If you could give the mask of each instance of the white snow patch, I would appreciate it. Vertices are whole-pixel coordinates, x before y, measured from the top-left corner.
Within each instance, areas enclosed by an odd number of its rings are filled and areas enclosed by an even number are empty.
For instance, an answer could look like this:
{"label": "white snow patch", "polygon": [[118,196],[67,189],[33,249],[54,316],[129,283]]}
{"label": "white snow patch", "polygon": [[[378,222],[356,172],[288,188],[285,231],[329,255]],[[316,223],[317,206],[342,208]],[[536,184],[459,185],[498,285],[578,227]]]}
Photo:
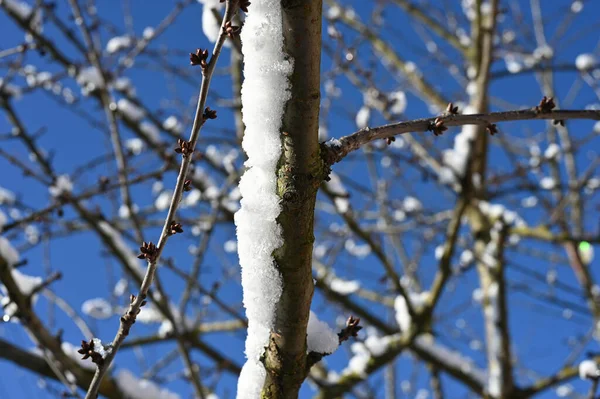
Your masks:
{"label": "white snow patch", "polygon": [[560,153],[560,149],[559,145],[555,143],[551,143],[548,147],[544,153],[544,157],[547,159],[553,159],[557,158]]}
{"label": "white snow patch", "polygon": [[[217,40],[220,32],[221,26],[219,22],[214,15],[214,10],[220,11],[225,3],[220,3],[219,0],[202,0],[201,3],[203,3],[202,22],[202,28],[203,32],[210,42],[215,43]],[[230,47],[230,43],[226,40],[224,44],[226,47]]]}
{"label": "white snow patch", "polygon": [[356,374],[362,378],[367,378],[367,367],[369,362],[373,356],[380,356],[386,352],[394,336],[389,336],[379,337],[375,335],[369,335],[364,342],[354,342],[351,346],[351,351],[353,355],[349,362],[347,367],[342,371],[342,375]]}
{"label": "white snow patch", "polygon": [[276,193],[276,168],[281,152],[280,131],[284,105],[290,97],[288,77],[293,67],[287,55],[282,52],[283,41],[281,4],[279,0],[253,0],[252,11],[248,14],[241,35],[245,78],[242,88],[243,118],[246,128],[242,145],[248,157],[245,164],[247,168],[238,185],[242,196],[240,209],[235,215],[237,230],[239,259],[242,270],[243,300],[248,320],[248,331],[245,351],[248,360],[243,367],[238,382],[238,398],[259,398],[266,372],[260,358],[268,341],[270,332],[273,327],[276,308],[282,289],[281,278],[272,258],[273,251],[282,245],[281,229],[275,220],[280,212],[279,198]]}
{"label": "white snow patch", "polygon": [[162,211],[163,211],[169,208],[171,201],[172,194],[170,190],[166,190],[161,193],[156,199],[154,204],[157,210]]}
{"label": "white snow patch", "polygon": [[147,121],[143,121],[140,125],[140,129],[150,140],[151,141],[155,143],[159,143],[160,141],[160,132],[158,128],[152,123]]}
{"label": "white snow patch", "polygon": [[538,203],[538,198],[535,196],[529,196],[521,200],[521,206],[525,208],[530,208],[535,207]]}
{"label": "white snow patch", "polygon": [[108,223],[104,221],[100,221],[98,224],[98,228],[107,236],[117,249],[117,250],[129,265],[132,270],[137,273],[139,277],[143,278],[145,274],[145,269],[140,266],[140,262],[136,255],[124,241],[120,233],[116,230]]}
{"label": "white snow patch", "polygon": [[19,254],[18,252],[5,237],[0,237],[0,256],[5,259],[9,266],[12,266],[18,263],[19,259]]}
{"label": "white snow patch", "polygon": [[32,225],[27,225],[24,230],[25,237],[28,243],[29,243],[33,245],[38,244],[40,235],[39,230],[36,226]]}
{"label": "white snow patch", "polygon": [[73,190],[73,185],[68,175],[61,175],[57,177],[55,182],[49,188],[49,192],[51,196],[56,197],[65,194],[69,193]]}
{"label": "white snow patch", "polygon": [[[406,305],[406,299],[400,295],[396,297],[394,304],[395,315],[396,320],[398,324],[402,331],[407,331],[410,327],[412,321]],[[411,303],[413,309],[417,310],[423,306],[429,295],[429,291],[424,291],[420,293],[410,293],[409,296]]]}
{"label": "white snow patch", "polygon": [[[119,217],[123,219],[127,219],[130,218],[131,214],[130,210],[128,206],[124,204],[122,204],[119,208],[118,213]],[[133,209],[133,213],[135,214],[139,211],[139,207],[135,204],[134,203],[132,207]]]}
{"label": "white snow patch", "polygon": [[93,67],[88,67],[80,70],[77,76],[76,80],[78,84],[82,87],[82,94],[87,95],[93,91],[97,88],[102,86],[102,76],[100,72],[97,68]]}
{"label": "white snow patch", "polygon": [[225,252],[230,253],[236,252],[237,250],[237,242],[234,240],[229,240],[224,243],[224,248]]}
{"label": "white snow patch", "polygon": [[183,131],[183,126],[176,116],[170,115],[163,123],[163,128],[168,131],[179,134]]}
{"label": "white snow patch", "polygon": [[343,185],[340,178],[335,172],[330,172],[330,180],[325,184],[335,197],[334,198],[334,202],[336,209],[339,213],[346,213],[349,209],[350,204],[348,197],[348,193],[346,189]]}
{"label": "white snow patch", "polygon": [[582,53],[584,54],[580,54],[576,57],[575,64],[577,69],[581,71],[585,71],[589,70],[595,66],[597,62],[596,58],[593,54],[587,53]]}
{"label": "white snow patch", "polygon": [[564,384],[558,387],[557,387],[555,391],[558,397],[565,397],[570,396],[573,392],[573,386],[570,384]]}
{"label": "white snow patch", "polygon": [[352,239],[346,239],[344,247],[348,253],[360,259],[367,257],[371,252],[371,247],[368,243],[362,244],[358,244]]}
{"label": "white snow patch", "polygon": [[126,369],[121,369],[116,374],[114,378],[117,385],[128,399],[180,399],[179,395],[161,387],[155,383],[149,380],[137,377],[130,371]]}
{"label": "white snow patch", "polygon": [[111,317],[113,313],[112,311],[112,307],[105,299],[101,298],[95,298],[84,301],[81,308],[83,313],[97,319],[107,319]]}
{"label": "white snow patch", "polygon": [[358,128],[362,129],[367,127],[369,122],[371,112],[369,107],[368,106],[364,106],[360,108],[355,117],[355,121]]}
{"label": "white snow patch", "polygon": [[403,210],[408,213],[418,212],[422,210],[423,208],[422,204],[417,198],[410,196],[408,196],[404,198],[403,203]]}
{"label": "white snow patch", "polygon": [[128,139],[125,143],[125,147],[134,155],[138,155],[142,152],[144,148],[144,144],[142,140],[138,138],[131,138],[133,139]]}
{"label": "white snow patch", "polygon": [[125,98],[121,98],[117,103],[117,109],[128,119],[138,122],[145,116],[145,111],[141,108],[136,105],[132,102]]}
{"label": "white snow patch", "polygon": [[584,360],[578,365],[579,377],[582,379],[597,379],[600,375],[600,371],[596,362],[592,360]]}
{"label": "white snow patch", "polygon": [[143,29],[142,37],[146,40],[150,40],[154,37],[155,33],[155,29],[152,27],[149,26]]}
{"label": "white snow patch", "polygon": [[539,183],[541,188],[547,190],[551,190],[555,188],[556,186],[556,181],[554,178],[547,176],[541,179]]}
{"label": "white snow patch", "polygon": [[25,20],[29,18],[32,12],[31,6],[25,2],[16,0],[3,0],[1,3],[10,11],[17,15],[18,18]]}
{"label": "white snow patch", "polygon": [[354,293],[359,290],[360,286],[359,281],[355,280],[345,280],[335,277],[329,283],[330,289],[335,292],[341,295],[349,295]]}
{"label": "white snow patch", "polygon": [[478,381],[480,384],[485,385],[487,380],[485,371],[478,368],[470,358],[466,357],[459,352],[446,347],[440,343],[436,342],[434,337],[430,334],[424,334],[419,336],[415,339],[414,344],[420,349],[425,351],[436,358],[436,360],[444,364],[449,367],[458,369],[472,378]]}
{"label": "white snow patch", "polygon": [[326,322],[320,321],[315,313],[311,310],[307,328],[307,352],[315,352],[323,354],[331,354],[339,347],[339,337],[329,326]]}
{"label": "white snow patch", "polygon": [[106,46],[106,50],[109,54],[113,54],[129,47],[132,45],[132,41],[131,37],[127,36],[117,36],[112,38],[107,42]]}
{"label": "white snow patch", "polygon": [[16,198],[15,194],[11,191],[7,189],[0,186],[0,205],[10,205],[14,203]]}

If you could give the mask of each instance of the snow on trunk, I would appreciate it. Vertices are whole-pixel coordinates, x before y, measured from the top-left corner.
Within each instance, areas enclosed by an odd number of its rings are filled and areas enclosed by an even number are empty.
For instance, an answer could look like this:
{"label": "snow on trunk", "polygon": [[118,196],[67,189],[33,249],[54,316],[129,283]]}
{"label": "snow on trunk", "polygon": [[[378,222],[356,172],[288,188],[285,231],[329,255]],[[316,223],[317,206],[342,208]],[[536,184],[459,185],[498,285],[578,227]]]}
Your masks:
{"label": "snow on trunk", "polygon": [[258,398],[265,380],[266,371],[260,360],[274,324],[276,307],[282,292],[281,277],[274,264],[273,251],[282,245],[281,229],[276,220],[280,212],[279,198],[276,193],[277,182],[276,169],[281,153],[280,131],[285,102],[290,98],[288,78],[292,70],[292,63],[283,52],[282,13],[280,0],[253,0],[241,34],[245,78],[242,88],[243,121],[246,127],[242,145],[248,157],[246,164],[247,169],[240,181],[241,208],[235,215],[237,230],[239,260],[242,270],[243,300],[248,320],[248,331],[245,350],[247,358],[238,382],[238,398]]}

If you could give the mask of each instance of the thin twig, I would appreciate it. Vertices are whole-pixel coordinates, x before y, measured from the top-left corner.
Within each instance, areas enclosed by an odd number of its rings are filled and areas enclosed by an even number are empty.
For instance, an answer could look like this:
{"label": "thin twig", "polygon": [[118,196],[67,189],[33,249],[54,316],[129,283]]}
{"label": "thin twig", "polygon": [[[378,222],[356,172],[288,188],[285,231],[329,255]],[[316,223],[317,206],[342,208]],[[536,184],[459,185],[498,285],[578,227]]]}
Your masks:
{"label": "thin twig", "polygon": [[372,141],[412,132],[421,132],[430,131],[436,119],[443,122],[444,126],[449,127],[467,125],[487,125],[498,122],[504,122],[528,120],[562,120],[577,119],[600,120],[600,110],[562,110],[547,112],[540,112],[533,108],[532,109],[482,114],[456,115],[448,115],[437,117],[418,119],[410,121],[395,123],[372,128],[367,127],[344,137],[327,141],[322,147],[324,161],[331,165],[340,161],[351,152]]}
{"label": "thin twig", "polygon": [[[125,339],[147,295],[153,280],[158,261],[170,235],[170,225],[175,219],[176,211],[182,197],[184,185],[192,158],[191,156],[183,156],[176,184],[166,219],[154,254],[148,258],[148,266],[138,294],[131,302],[125,316],[121,318],[120,325],[111,345],[111,350],[106,357],[102,365],[98,367],[91,384],[86,395],[86,399],[95,399],[101,382],[121,345]],[[195,148],[199,135],[200,129],[204,122],[203,112],[212,76],[226,36],[223,29],[225,22],[230,20],[237,10],[232,6],[231,0],[227,0],[226,5],[225,15],[219,36],[213,50],[212,56],[203,71],[203,75],[198,102],[188,145],[191,154]]]}

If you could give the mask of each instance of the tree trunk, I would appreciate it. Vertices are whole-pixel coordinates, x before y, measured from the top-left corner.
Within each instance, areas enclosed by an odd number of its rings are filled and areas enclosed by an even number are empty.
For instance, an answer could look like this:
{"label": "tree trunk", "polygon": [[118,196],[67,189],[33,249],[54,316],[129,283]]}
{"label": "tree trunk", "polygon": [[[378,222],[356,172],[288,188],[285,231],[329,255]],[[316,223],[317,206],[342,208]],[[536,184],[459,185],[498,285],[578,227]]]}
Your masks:
{"label": "tree trunk", "polygon": [[314,209],[318,187],[323,178],[323,167],[319,152],[318,134],[320,95],[320,69],[322,0],[281,0],[285,51],[294,61],[293,72],[290,77],[291,98],[286,105],[282,127],[283,152],[278,168],[278,194],[281,199],[282,208],[278,221],[282,229],[283,246],[274,252],[274,257],[283,282],[283,290],[277,310],[275,328],[271,335],[265,358],[267,374],[262,396],[268,398],[296,398],[307,373],[306,332],[313,292],[312,267],[312,251],[314,239]]}

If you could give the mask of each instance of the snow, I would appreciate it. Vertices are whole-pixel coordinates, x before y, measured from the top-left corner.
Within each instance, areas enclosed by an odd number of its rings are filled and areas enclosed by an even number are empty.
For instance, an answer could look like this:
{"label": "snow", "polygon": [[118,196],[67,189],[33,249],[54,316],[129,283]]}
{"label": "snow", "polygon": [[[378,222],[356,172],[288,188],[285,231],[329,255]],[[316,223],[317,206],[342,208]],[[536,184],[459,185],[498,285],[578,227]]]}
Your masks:
{"label": "snow", "polygon": [[109,54],[113,54],[129,47],[132,45],[132,41],[131,37],[127,36],[117,36],[112,38],[107,42],[106,46],[106,50]]}
{"label": "snow", "polygon": [[179,395],[161,387],[150,380],[136,377],[132,372],[126,369],[120,369],[115,375],[115,381],[121,392],[129,399],[180,399]]}
{"label": "snow", "polygon": [[229,240],[224,243],[224,248],[225,252],[230,253],[236,252],[237,250],[237,242],[234,240]]}
{"label": "snow", "polygon": [[183,131],[183,126],[176,116],[170,115],[163,123],[163,128],[168,131],[179,134]]}
{"label": "snow", "polygon": [[335,172],[331,172],[329,176],[330,180],[326,184],[327,187],[332,193],[335,197],[334,202],[337,212],[342,213],[342,214],[348,212],[350,204],[348,197],[348,193],[342,183],[340,178]]}
{"label": "snow", "polygon": [[556,182],[554,178],[547,176],[541,179],[539,183],[540,183],[540,187],[546,190],[550,190],[555,188],[556,186]]}
{"label": "snow", "polygon": [[115,285],[113,289],[113,296],[118,297],[122,296],[127,288],[128,284],[127,280],[125,278],[121,278]]}
{"label": "snow", "polygon": [[437,361],[444,363],[446,366],[458,369],[472,378],[478,381],[480,384],[485,385],[486,377],[485,371],[477,368],[472,359],[464,356],[459,352],[451,349],[435,341],[435,338],[430,334],[424,334],[417,337],[414,342],[415,346],[431,355],[435,357]]}
{"label": "snow", "polygon": [[307,328],[307,352],[315,352],[323,354],[331,354],[339,347],[339,338],[336,332],[333,331],[326,322],[320,321],[315,313],[311,310]]}
{"label": "snow", "polygon": [[133,139],[128,139],[125,143],[125,147],[134,155],[138,155],[142,152],[144,148],[144,144],[142,140],[138,138],[131,138]]}
{"label": "snow", "polygon": [[[444,184],[449,184],[458,183],[460,178],[464,176],[467,167],[467,163],[471,149],[471,144],[475,141],[477,130],[477,125],[466,125],[462,127],[461,132],[454,137],[454,147],[451,149],[444,150],[442,154],[442,160],[444,165],[443,170],[440,174],[440,181]],[[467,106],[462,113],[466,115],[475,113],[475,110],[471,107]]]}
{"label": "snow", "polygon": [[0,87],[1,93],[10,96],[20,97],[22,93],[21,88],[13,84],[9,83],[5,83],[3,79],[1,77],[0,79]]}
{"label": "snow", "polygon": [[534,207],[538,204],[538,200],[537,197],[533,196],[529,196],[521,200],[521,206],[525,208],[530,208]]}
{"label": "snow", "polygon": [[157,210],[162,211],[163,211],[169,208],[171,201],[172,194],[171,191],[167,190],[161,193],[156,199],[154,204]]}
{"label": "snow", "polygon": [[578,252],[581,260],[584,265],[588,265],[593,261],[594,257],[594,247],[590,244],[589,243],[584,241],[579,244],[578,248]]}
{"label": "snow", "polygon": [[132,120],[136,122],[140,121],[145,115],[145,111],[127,99],[123,98],[118,101],[117,105],[117,109],[128,119]]}
{"label": "snow", "polygon": [[465,266],[466,266],[472,262],[474,258],[473,252],[469,249],[465,249],[461,254],[459,258],[460,265],[464,267]]}
{"label": "snow", "polygon": [[[412,321],[406,305],[406,299],[400,295],[396,297],[394,304],[395,314],[396,321],[403,332],[409,329]],[[423,306],[429,295],[429,291],[424,291],[420,293],[410,293],[409,295],[412,307],[416,310]]]}
{"label": "snow", "polygon": [[116,90],[127,93],[131,93],[135,89],[133,87],[130,79],[126,77],[119,77],[119,78],[115,80],[113,85]]}
{"label": "snow", "polygon": [[85,95],[94,90],[102,85],[102,77],[99,70],[94,67],[88,67],[80,70],[77,76],[76,80],[78,84],[82,87],[82,93]]}
{"label": "snow", "polygon": [[7,189],[0,186],[0,205],[10,205],[14,203],[16,198],[14,193],[11,191]]}
{"label": "snow", "polygon": [[39,231],[37,227],[33,225],[27,225],[24,230],[25,237],[28,243],[29,243],[33,245],[38,244],[40,235]]}
{"label": "snow", "polygon": [[482,303],[484,295],[483,296],[483,291],[481,288],[477,288],[473,290],[472,295],[472,300],[477,303]]}
{"label": "snow", "polygon": [[342,144],[340,140],[333,138],[324,143],[326,146],[332,148],[341,148],[342,146]]}
{"label": "snow", "polygon": [[335,277],[329,282],[329,286],[331,290],[339,294],[344,296],[352,294],[359,290],[360,286],[359,281],[355,280],[350,280],[352,281],[345,280]]}
{"label": "snow", "polygon": [[337,5],[332,5],[327,11],[326,15],[328,19],[332,19],[333,20],[339,18],[342,12],[342,9]]}
{"label": "snow", "polygon": [[581,71],[586,71],[592,69],[595,65],[597,63],[595,55],[588,53],[582,53],[584,54],[580,54],[576,57],[575,64],[576,68]]}
{"label": "snow", "polygon": [[32,10],[31,6],[24,2],[16,0],[3,0],[2,3],[8,10],[16,14],[18,18],[24,20],[28,18],[31,14]]}
{"label": "snow", "polygon": [[570,384],[563,384],[565,385],[558,386],[555,391],[558,397],[565,397],[570,396],[573,392],[573,386]]}
{"label": "snow", "polygon": [[434,252],[435,258],[436,260],[440,260],[442,258],[444,251],[444,245],[440,245],[436,247]]}
{"label": "snow", "polygon": [[[131,218],[130,217],[130,210],[128,206],[124,204],[122,204],[119,208],[118,213],[120,218],[125,219]],[[139,207],[135,204],[134,203],[132,207],[133,209],[133,213],[135,214],[139,211]]]}
{"label": "snow", "polygon": [[202,196],[202,195],[201,191],[197,189],[193,189],[185,196],[182,202],[182,207],[190,207],[194,206],[201,200]]}
{"label": "snow", "polygon": [[[504,205],[495,203],[491,203],[484,201],[479,201],[479,208],[481,212],[490,218],[494,220],[502,218],[502,220],[508,224],[513,224],[519,226],[525,225],[525,222],[517,212],[507,209]],[[495,226],[500,228],[502,226]]]}
{"label": "snow", "polygon": [[105,299],[101,298],[96,298],[87,300],[83,303],[81,308],[83,313],[97,319],[106,319],[111,317],[113,313],[112,311],[112,307]]}
{"label": "snow", "polygon": [[374,334],[370,334],[364,342],[354,342],[350,348],[353,355],[349,362],[347,367],[342,371],[342,375],[356,374],[362,378],[367,378],[367,367],[370,361],[373,356],[382,356],[387,350],[391,341],[396,337],[394,336],[388,336],[380,337]]}
{"label": "snow", "polygon": [[10,267],[18,263],[19,259],[19,255],[18,251],[14,248],[6,238],[0,236],[0,256],[7,262]]}
{"label": "snow", "polygon": [[403,210],[408,213],[417,212],[421,211],[423,207],[420,201],[416,198],[411,196],[408,196],[404,198],[403,203]]}
{"label": "snow", "polygon": [[592,360],[584,360],[578,365],[579,377],[582,379],[597,379],[600,375],[600,371],[596,362]]}
{"label": "snow", "polygon": [[160,141],[160,134],[159,130],[153,123],[145,121],[143,121],[140,125],[140,129],[150,140],[151,141],[155,143],[159,143]]}
{"label": "snow", "polygon": [[248,168],[240,180],[239,186],[242,197],[240,210],[235,214],[238,242],[238,252],[242,273],[243,300],[248,320],[248,332],[245,352],[248,360],[243,367],[238,382],[238,398],[259,398],[266,372],[260,358],[268,341],[274,322],[274,317],[282,289],[281,278],[272,258],[273,251],[282,245],[281,229],[276,220],[280,212],[279,198],[276,194],[276,168],[281,152],[280,131],[284,105],[290,97],[288,77],[292,70],[292,64],[288,56],[282,52],[283,42],[281,4],[279,0],[254,0],[241,33],[245,80],[242,87],[243,120],[246,128],[242,146],[249,158],[244,165]]}
{"label": "snow", "polygon": [[556,159],[560,152],[560,148],[558,144],[554,143],[551,143],[548,147],[544,153],[544,157],[547,159]]}
{"label": "snow", "polygon": [[149,27],[144,28],[142,35],[142,36],[145,40],[149,40],[153,38],[155,34],[155,30],[153,27],[147,26]]}
{"label": "snow", "polygon": [[364,258],[371,253],[371,246],[367,243],[361,245],[356,243],[353,239],[347,239],[344,246],[345,250],[350,254],[360,259]]}
{"label": "snow", "polygon": [[[220,31],[221,27],[219,21],[215,18],[213,10],[217,10],[220,11],[224,5],[218,0],[202,0],[199,2],[203,3],[202,24],[203,32],[210,42],[214,43],[217,41]],[[226,40],[224,44],[225,47],[230,47],[230,42]]]}
{"label": "snow", "polygon": [[397,91],[390,94],[388,98],[392,103],[390,110],[393,114],[401,114],[405,111],[407,104],[406,94],[402,91]]}
{"label": "snow", "polygon": [[[43,282],[42,277],[36,276],[32,276],[21,273],[18,269],[12,269],[11,271],[12,277],[19,289],[23,295],[29,295],[33,292],[36,287],[40,286]],[[8,313],[6,308],[5,311]]]}
{"label": "snow", "polygon": [[571,5],[571,11],[574,13],[580,13],[583,8],[583,2],[580,0],[575,0]]}
{"label": "snow", "polygon": [[164,318],[162,314],[155,306],[151,304],[147,304],[147,305],[143,307],[141,311],[138,315],[136,321],[147,324],[156,323],[160,323],[164,321]]}
{"label": "snow", "polygon": [[104,221],[98,222],[98,227],[112,242],[117,249],[121,256],[123,256],[129,267],[141,277],[145,276],[145,269],[140,266],[140,262],[137,256],[123,240],[120,233],[111,226],[111,225]]}
{"label": "snow", "polygon": [[57,177],[55,182],[49,187],[49,191],[50,195],[54,197],[58,197],[64,194],[70,193],[73,189],[73,185],[68,175],[61,175]]}
{"label": "snow", "polygon": [[370,109],[368,106],[364,106],[359,109],[359,110],[356,115],[355,120],[357,127],[360,129],[366,128],[368,125],[370,117]]}
{"label": "snow", "polygon": [[546,45],[542,45],[542,46],[536,48],[533,53],[533,57],[537,60],[546,60],[552,58],[554,54],[554,50],[550,46]]}

